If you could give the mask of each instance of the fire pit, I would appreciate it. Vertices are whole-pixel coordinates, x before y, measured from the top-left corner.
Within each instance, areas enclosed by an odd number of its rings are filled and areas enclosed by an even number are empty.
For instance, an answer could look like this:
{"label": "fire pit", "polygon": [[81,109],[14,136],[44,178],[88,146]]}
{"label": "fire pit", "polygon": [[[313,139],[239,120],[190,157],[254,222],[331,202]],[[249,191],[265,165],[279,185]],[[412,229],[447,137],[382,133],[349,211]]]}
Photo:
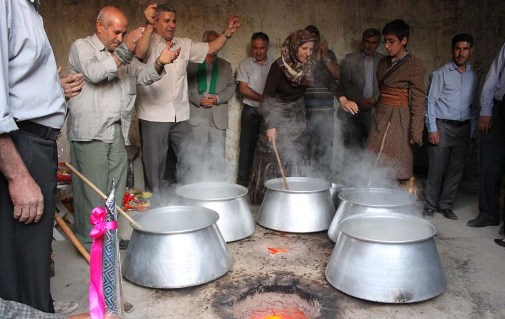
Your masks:
{"label": "fire pit", "polygon": [[245,280],[236,281],[220,287],[220,293],[216,295],[212,304],[222,318],[261,319],[292,319],[335,318],[337,313],[335,304],[338,299],[331,287],[305,279],[296,278],[293,273],[279,272],[271,275],[265,275]]}

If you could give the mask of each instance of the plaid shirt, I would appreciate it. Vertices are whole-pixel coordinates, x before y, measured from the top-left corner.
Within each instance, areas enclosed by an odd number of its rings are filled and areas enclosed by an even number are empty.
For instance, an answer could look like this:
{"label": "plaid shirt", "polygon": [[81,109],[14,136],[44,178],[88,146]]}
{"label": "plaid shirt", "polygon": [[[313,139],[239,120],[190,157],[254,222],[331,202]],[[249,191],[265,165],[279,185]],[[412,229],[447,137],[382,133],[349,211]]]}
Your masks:
{"label": "plaid shirt", "polygon": [[67,317],[63,315],[53,314],[49,313],[45,313],[35,309],[27,305],[19,303],[12,301],[7,301],[0,298],[0,318],[5,319],[66,319]]}

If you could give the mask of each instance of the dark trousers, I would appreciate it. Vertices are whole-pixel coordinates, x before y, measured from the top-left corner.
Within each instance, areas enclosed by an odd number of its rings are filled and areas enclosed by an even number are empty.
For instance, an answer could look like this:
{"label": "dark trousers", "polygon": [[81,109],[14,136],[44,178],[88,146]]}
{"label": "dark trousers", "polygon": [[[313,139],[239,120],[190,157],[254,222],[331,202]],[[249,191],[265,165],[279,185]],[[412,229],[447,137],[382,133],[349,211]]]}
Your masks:
{"label": "dark trousers", "polygon": [[504,171],[505,161],[505,139],[504,122],[499,110],[504,106],[500,106],[501,102],[495,101],[493,109],[492,123],[492,127],[487,135],[481,135],[479,141],[480,180],[479,201],[479,217],[487,221],[495,222],[499,222],[500,218],[500,193],[502,185],[502,181],[501,177]]}
{"label": "dark trousers", "polygon": [[187,144],[190,140],[191,136],[191,127],[187,121],[176,122],[152,122],[143,120],[139,120],[139,126],[141,138],[142,150],[142,157],[145,175],[151,190],[155,193],[154,195],[159,196],[161,191],[166,190],[170,185],[166,179],[167,157],[170,145],[177,159],[177,182],[180,183],[186,171],[184,164],[185,151],[187,151]]}
{"label": "dark trousers", "polygon": [[457,126],[437,121],[437,127],[440,137],[440,143],[437,145],[428,144],[429,167],[425,190],[425,208],[440,210],[452,209],[463,174],[464,167],[470,132],[470,123],[459,126]]}
{"label": "dark trousers", "polygon": [[240,150],[238,166],[238,172],[237,183],[247,187],[249,184],[251,171],[255,149],[260,131],[262,117],[258,112],[258,108],[243,104],[244,106],[241,116]]}
{"label": "dark trousers", "polygon": [[55,141],[47,140],[21,132],[17,131],[9,134],[30,174],[39,186],[44,198],[44,210],[42,218],[38,223],[24,224],[19,222],[13,218],[13,204],[10,198],[7,179],[0,172],[0,297],[4,299],[23,303],[45,312],[54,312],[50,290],[50,273],[52,232],[55,212],[54,197],[56,187],[57,149]]}

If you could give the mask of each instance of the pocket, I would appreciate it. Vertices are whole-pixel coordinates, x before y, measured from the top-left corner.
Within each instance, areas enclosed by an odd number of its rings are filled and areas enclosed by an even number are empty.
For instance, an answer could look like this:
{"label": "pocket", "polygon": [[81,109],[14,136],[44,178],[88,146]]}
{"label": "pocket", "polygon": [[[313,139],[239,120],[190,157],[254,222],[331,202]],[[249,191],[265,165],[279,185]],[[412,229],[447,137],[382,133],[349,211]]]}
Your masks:
{"label": "pocket", "polygon": [[180,59],[176,59],[173,63],[176,70],[176,73],[181,76],[186,76],[187,72],[187,61],[185,60]]}

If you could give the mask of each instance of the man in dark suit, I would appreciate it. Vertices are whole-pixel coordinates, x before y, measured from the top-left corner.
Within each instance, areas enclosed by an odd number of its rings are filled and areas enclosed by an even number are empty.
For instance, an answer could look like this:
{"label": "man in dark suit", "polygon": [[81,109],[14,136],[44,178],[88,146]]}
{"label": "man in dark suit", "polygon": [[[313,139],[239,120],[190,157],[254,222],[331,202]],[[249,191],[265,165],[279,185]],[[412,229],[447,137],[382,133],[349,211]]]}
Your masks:
{"label": "man in dark suit", "polygon": [[[190,164],[190,175],[201,180],[226,180],[226,158],[225,154],[226,132],[228,125],[228,102],[233,96],[235,89],[235,84],[230,63],[217,57],[217,53],[207,55],[205,61],[199,64],[193,63],[188,64],[188,83],[190,107],[190,115],[189,122],[192,128],[194,151],[199,162]],[[206,31],[203,36],[203,42],[210,42],[220,36],[216,31]]]}
{"label": "man in dark suit", "polygon": [[377,66],[379,61],[384,55],[376,51],[380,42],[381,35],[378,29],[366,29],[362,35],[362,44],[361,51],[347,54],[344,59],[342,65],[341,83],[348,99],[356,102],[359,107],[359,112],[354,115],[339,109],[338,116],[343,122],[342,125],[344,146],[349,149],[363,148],[366,144],[371,124],[371,111],[376,103],[379,92],[378,83],[376,75]]}

